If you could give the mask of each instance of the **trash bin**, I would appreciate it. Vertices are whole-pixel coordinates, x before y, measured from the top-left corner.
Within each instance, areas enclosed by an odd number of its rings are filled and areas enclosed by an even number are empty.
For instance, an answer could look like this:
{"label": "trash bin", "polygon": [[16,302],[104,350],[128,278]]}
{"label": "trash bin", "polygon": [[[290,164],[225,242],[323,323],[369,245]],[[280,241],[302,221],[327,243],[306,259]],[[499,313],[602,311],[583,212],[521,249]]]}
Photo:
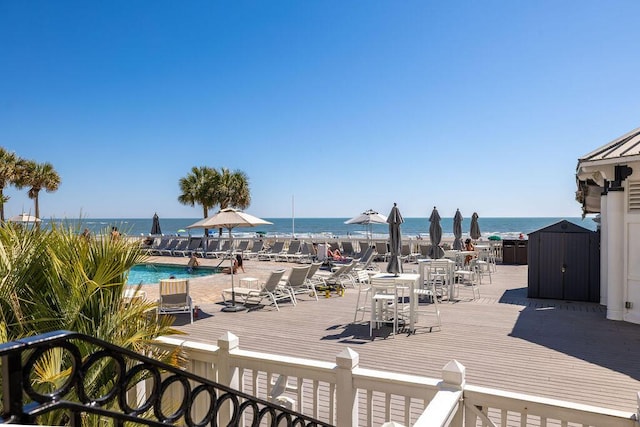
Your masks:
{"label": "trash bin", "polygon": [[516,264],[516,258],[517,240],[510,240],[504,239],[502,245],[502,252],[503,250],[502,259],[502,264]]}
{"label": "trash bin", "polygon": [[516,240],[515,259],[515,264],[524,265],[528,265],[528,240]]}

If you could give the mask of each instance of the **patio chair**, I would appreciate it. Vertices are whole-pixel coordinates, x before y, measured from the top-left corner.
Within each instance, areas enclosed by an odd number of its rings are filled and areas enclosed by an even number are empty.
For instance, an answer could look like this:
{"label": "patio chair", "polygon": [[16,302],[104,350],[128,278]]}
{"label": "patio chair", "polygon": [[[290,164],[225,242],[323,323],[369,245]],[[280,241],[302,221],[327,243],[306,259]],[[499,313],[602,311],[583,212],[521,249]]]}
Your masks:
{"label": "patio chair", "polygon": [[401,260],[405,262],[415,262],[420,254],[421,253],[413,252],[411,250],[411,245],[409,244],[402,244],[401,247]]}
{"label": "patio chair", "polygon": [[[272,305],[279,311],[278,301],[289,300],[295,305],[295,298],[288,289],[280,286],[280,282],[286,270],[283,269],[271,272],[271,273],[260,290],[250,289],[244,296],[244,304],[261,304],[265,298],[270,300]],[[238,293],[236,289],[236,296]]]}
{"label": "patio chair", "polygon": [[249,241],[247,240],[243,240],[238,243],[238,244],[236,248],[233,252],[234,255],[241,255],[244,260],[244,255],[245,251],[247,251],[249,243]]}
{"label": "patio chair", "polygon": [[198,248],[201,248],[202,242],[202,238],[198,237],[194,237],[187,241],[187,247],[183,249],[176,248],[172,253],[174,257],[179,255],[184,256],[190,256],[194,253],[196,253]]}
{"label": "patio chair", "polygon": [[377,253],[376,258],[376,260],[383,261],[387,262],[390,255],[388,248],[387,242],[376,242],[375,244],[375,248]]}
{"label": "patio chair", "polygon": [[161,279],[159,283],[159,296],[157,310],[158,315],[166,314],[185,313],[189,313],[191,323],[193,323],[193,303],[190,295],[189,294],[189,283],[188,279]]}
{"label": "patio chair", "polygon": [[480,293],[477,282],[479,275],[477,263],[480,262],[476,259],[472,259],[466,267],[457,269],[454,273],[454,278],[458,285],[463,285],[466,283],[468,283],[472,290],[472,300],[475,300],[477,291],[478,298],[480,298]]}
{"label": "patio chair", "polygon": [[298,254],[299,256],[301,242],[298,240],[291,240],[287,250],[280,253],[275,256],[275,261],[283,261],[290,262],[290,260],[295,259]]}
{"label": "patio chair", "polygon": [[315,262],[311,264],[306,280],[310,284],[308,285],[313,287],[314,292],[316,292],[316,300],[317,298],[317,293],[316,286],[322,286],[327,285],[322,275],[318,274],[319,268],[324,264],[321,262]]}
{"label": "patio chair", "polygon": [[351,241],[343,241],[342,244],[342,249],[343,247],[342,254],[343,256],[352,257],[356,256],[355,255],[355,251],[353,245]]}
{"label": "patio chair", "polygon": [[213,252],[213,256],[216,258],[225,258],[229,255],[232,243],[231,240],[225,240],[220,249]]}
{"label": "patio chair", "polygon": [[313,297],[314,295],[317,301],[317,295],[315,291],[315,287],[310,285],[310,283],[306,281],[311,265],[305,265],[307,266],[292,267],[290,274],[284,280],[283,286],[287,288],[294,299],[294,303],[297,304],[297,300],[296,295],[307,294],[312,293]]}
{"label": "patio chair", "polygon": [[246,252],[244,255],[246,259],[248,259],[257,258],[264,250],[264,243],[262,240],[258,240],[253,242],[253,245],[250,251]]}
{"label": "patio chair", "polygon": [[159,251],[158,255],[163,256],[171,256],[172,252],[177,246],[180,242],[182,240],[178,239],[172,239],[167,245],[164,249],[159,250]]}
{"label": "patio chair", "polygon": [[301,247],[300,252],[293,257],[294,260],[300,263],[312,263],[315,257],[315,251],[312,242],[305,242]]}
{"label": "patio chair", "polygon": [[276,241],[273,245],[268,251],[264,251],[258,255],[258,261],[269,261],[276,258],[283,250],[285,241]]}
{"label": "patio chair", "polygon": [[331,273],[327,275],[323,275],[323,277],[325,284],[331,287],[339,286],[340,288],[345,289],[346,288],[345,284],[350,283],[354,289],[356,287],[354,278],[351,274],[356,262],[353,261],[349,263],[339,266],[336,270]]}
{"label": "patio chair", "polygon": [[362,313],[361,321],[364,321],[364,315],[371,311],[371,304],[370,293],[371,289],[370,282],[370,277],[368,273],[363,270],[357,271],[358,294],[354,316],[354,324],[357,320],[358,313]]}
{"label": "patio chair", "polygon": [[203,249],[203,250],[202,254],[203,258],[215,258],[215,253],[219,247],[220,243],[221,242],[217,239],[207,238],[206,241],[206,249]]}
{"label": "patio chair", "polygon": [[176,246],[171,251],[171,256],[184,256],[184,254],[189,244],[189,240],[187,239],[183,239],[185,240],[180,240]]}
{"label": "patio chair", "polygon": [[161,238],[157,244],[154,242],[151,247],[146,250],[147,255],[160,255],[160,252],[166,248],[172,239],[170,238]]}

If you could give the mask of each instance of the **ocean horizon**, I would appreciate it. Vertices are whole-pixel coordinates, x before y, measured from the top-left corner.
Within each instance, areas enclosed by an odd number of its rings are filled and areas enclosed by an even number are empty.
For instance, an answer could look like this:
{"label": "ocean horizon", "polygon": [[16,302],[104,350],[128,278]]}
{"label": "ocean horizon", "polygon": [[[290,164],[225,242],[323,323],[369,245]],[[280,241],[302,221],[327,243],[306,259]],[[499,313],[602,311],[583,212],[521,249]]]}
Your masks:
{"label": "ocean horizon", "polygon": [[[248,228],[236,228],[232,231],[235,238],[254,237],[260,234],[268,238],[284,237],[309,238],[317,237],[338,238],[366,238],[367,228],[361,225],[350,225],[343,223],[350,218],[292,218],[263,218],[274,224]],[[517,238],[521,233],[525,235],[563,220],[566,220],[593,231],[597,230],[597,224],[592,217],[581,218],[576,217],[481,217],[478,220],[483,239],[495,235],[504,238]],[[149,235],[152,224],[152,218],[81,218],[83,219],[44,220],[42,225],[46,227],[52,222],[70,225],[81,231],[87,228],[94,234],[106,233],[113,227],[117,227],[123,235],[136,236]],[[160,218],[161,234],[169,236],[203,236],[204,229],[188,229],[186,228],[202,218]],[[405,218],[401,228],[403,238],[428,238],[429,223],[428,218]],[[443,238],[453,238],[453,217],[443,217],[440,222],[443,230]],[[389,228],[384,224],[375,224],[370,227],[374,238],[387,238]],[[471,221],[469,217],[462,220],[463,237],[468,235]],[[214,229],[210,233],[218,234]]]}

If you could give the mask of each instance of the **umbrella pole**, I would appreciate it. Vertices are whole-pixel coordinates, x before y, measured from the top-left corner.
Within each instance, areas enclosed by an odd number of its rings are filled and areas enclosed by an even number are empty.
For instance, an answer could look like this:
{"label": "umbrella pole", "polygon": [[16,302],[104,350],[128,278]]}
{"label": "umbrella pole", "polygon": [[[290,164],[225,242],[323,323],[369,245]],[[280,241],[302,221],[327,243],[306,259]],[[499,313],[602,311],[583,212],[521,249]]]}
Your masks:
{"label": "umbrella pole", "polygon": [[240,304],[236,304],[235,296],[234,283],[234,269],[233,248],[232,230],[233,229],[229,228],[229,243],[230,241],[229,249],[230,265],[230,269],[232,292],[232,304],[229,306],[222,307],[222,311],[229,312],[236,312],[246,310],[245,306]]}

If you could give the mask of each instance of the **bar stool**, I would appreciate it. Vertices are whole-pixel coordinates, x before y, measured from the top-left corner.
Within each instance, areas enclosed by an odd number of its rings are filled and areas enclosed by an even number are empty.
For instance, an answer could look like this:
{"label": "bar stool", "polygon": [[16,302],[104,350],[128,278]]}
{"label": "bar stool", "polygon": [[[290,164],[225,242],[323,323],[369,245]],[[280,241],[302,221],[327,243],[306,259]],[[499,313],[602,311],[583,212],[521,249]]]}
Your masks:
{"label": "bar stool", "polygon": [[383,324],[391,324],[392,328],[392,333],[395,338],[397,332],[398,318],[397,292],[395,283],[388,280],[380,280],[372,279],[371,284],[371,307],[370,330],[370,335],[373,339],[373,329],[378,327]]}
{"label": "bar stool", "polygon": [[361,270],[357,272],[358,286],[358,295],[357,299],[355,312],[354,317],[354,324],[357,320],[357,316],[360,311],[362,315],[361,321],[364,321],[364,314],[371,311],[371,305],[370,298],[371,292],[370,277],[366,270]]}

